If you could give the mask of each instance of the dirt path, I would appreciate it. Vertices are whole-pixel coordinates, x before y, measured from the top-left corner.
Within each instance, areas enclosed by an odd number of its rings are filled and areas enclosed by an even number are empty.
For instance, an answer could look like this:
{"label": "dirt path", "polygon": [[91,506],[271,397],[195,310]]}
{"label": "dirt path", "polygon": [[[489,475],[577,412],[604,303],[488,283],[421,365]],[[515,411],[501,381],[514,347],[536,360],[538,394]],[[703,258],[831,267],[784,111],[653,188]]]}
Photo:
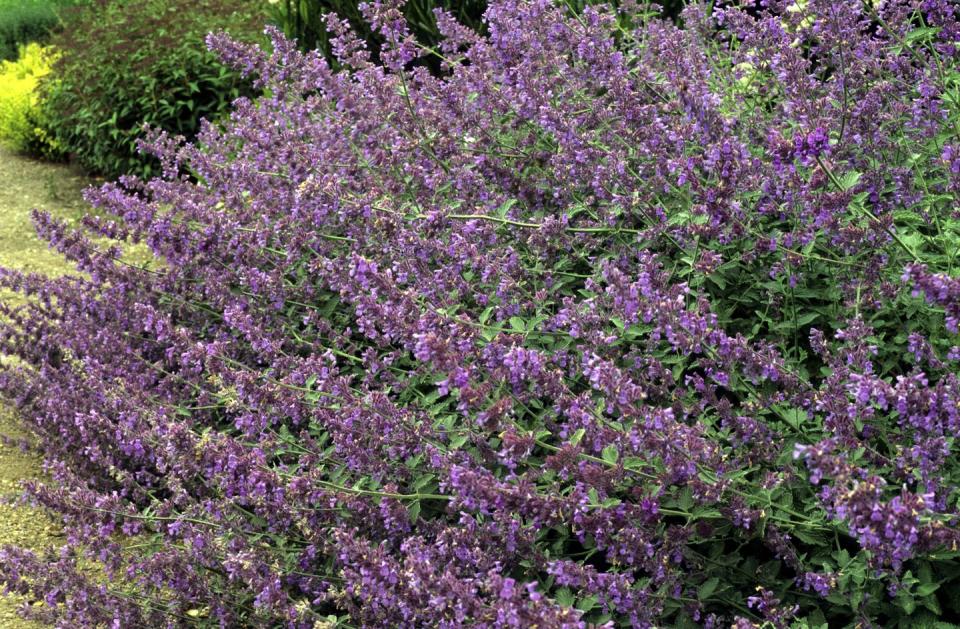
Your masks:
{"label": "dirt path", "polygon": [[[36,237],[30,224],[29,214],[32,208],[42,208],[63,216],[76,216],[84,210],[80,192],[89,182],[68,167],[27,160],[0,148],[0,266],[54,275],[70,269],[64,260],[47,249],[45,244]],[[38,550],[57,543],[60,533],[58,525],[42,512],[21,506],[10,505],[10,501],[18,496],[20,482],[42,477],[41,460],[37,455],[0,442],[0,545],[14,544]],[[16,608],[26,601],[14,596],[0,597],[0,629],[34,629],[37,624],[24,621],[16,615]],[[0,435],[18,438],[27,436],[11,410],[0,401]],[[0,294],[0,299],[10,299],[9,295]]]}

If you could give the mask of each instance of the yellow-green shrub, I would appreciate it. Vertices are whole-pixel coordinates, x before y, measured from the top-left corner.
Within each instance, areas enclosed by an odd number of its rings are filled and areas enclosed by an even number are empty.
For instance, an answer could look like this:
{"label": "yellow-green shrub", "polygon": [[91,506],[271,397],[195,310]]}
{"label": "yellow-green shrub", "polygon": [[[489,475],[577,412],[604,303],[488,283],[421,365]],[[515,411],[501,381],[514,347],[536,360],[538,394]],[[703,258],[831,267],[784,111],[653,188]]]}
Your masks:
{"label": "yellow-green shrub", "polygon": [[19,58],[15,61],[0,61],[0,144],[17,151],[50,158],[61,157],[62,153],[57,143],[47,131],[48,126],[45,122],[45,115],[39,95],[36,89],[40,78],[48,73],[55,56],[50,49],[33,43],[20,48]]}

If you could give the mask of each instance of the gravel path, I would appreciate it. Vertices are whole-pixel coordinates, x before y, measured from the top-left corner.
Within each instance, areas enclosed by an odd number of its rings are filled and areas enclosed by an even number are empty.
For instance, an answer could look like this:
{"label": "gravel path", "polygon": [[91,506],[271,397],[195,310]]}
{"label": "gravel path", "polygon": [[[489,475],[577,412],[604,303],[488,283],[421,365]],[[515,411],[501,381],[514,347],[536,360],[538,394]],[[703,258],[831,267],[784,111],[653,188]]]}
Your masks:
{"label": "gravel path", "polygon": [[[56,275],[69,269],[64,260],[47,249],[45,244],[36,237],[30,224],[29,214],[32,208],[43,208],[62,216],[76,216],[84,210],[80,192],[90,182],[66,166],[37,162],[20,157],[0,148],[0,266]],[[61,533],[57,524],[43,513],[23,506],[9,504],[18,495],[20,482],[42,477],[41,460],[37,454],[0,442],[0,545],[15,544],[38,550],[58,543]],[[0,597],[0,629],[34,629],[39,625],[19,619],[15,609],[26,601],[16,596]],[[20,439],[28,437],[11,410],[0,401],[0,435]],[[14,298],[8,293],[0,292],[0,300]]]}

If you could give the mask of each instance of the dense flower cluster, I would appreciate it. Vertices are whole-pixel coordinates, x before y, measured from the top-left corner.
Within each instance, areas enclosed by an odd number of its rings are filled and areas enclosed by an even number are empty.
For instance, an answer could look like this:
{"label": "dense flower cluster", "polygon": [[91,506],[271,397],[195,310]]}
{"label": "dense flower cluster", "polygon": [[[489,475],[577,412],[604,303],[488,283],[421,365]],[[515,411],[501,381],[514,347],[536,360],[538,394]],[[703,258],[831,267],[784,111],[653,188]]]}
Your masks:
{"label": "dense flower cluster", "polygon": [[[412,39],[396,0],[364,4],[365,16],[386,42],[377,65],[340,18],[327,17],[341,71],[272,32],[271,53],[213,34],[208,43],[226,62],[256,77],[266,96],[236,102],[230,121],[206,125],[195,145],[156,132],[144,146],[161,160],[165,176],[147,182],[127,177],[88,194],[100,212],[77,229],[38,212],[36,229],[81,272],[58,279],[0,270],[0,286],[29,297],[17,306],[0,304],[0,393],[14,401],[39,438],[54,482],[29,487],[31,499],[64,517],[67,544],[47,557],[8,547],[0,555],[0,578],[47,603],[30,613],[65,626],[513,627],[664,626],[875,626],[954,605],[960,527],[956,434],[960,425],[960,383],[956,371],[956,174],[942,146],[958,141],[958,15],[947,0],[765,2],[763,9],[689,6],[678,26],[634,5],[571,12],[546,0],[501,0],[490,4],[484,38],[440,15],[445,42],[434,51]],[[435,77],[414,61],[425,55],[439,56],[445,73]],[[154,255],[146,265],[130,245],[146,245]],[[84,568],[93,560],[107,580]]]}

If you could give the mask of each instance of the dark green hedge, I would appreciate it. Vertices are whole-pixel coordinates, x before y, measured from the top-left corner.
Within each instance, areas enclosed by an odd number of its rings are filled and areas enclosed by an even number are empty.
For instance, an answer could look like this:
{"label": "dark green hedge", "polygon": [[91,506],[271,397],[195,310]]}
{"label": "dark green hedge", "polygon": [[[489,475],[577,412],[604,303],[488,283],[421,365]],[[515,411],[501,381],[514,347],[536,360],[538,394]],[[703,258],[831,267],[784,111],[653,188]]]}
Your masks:
{"label": "dark green hedge", "polygon": [[48,39],[53,31],[60,25],[59,13],[63,7],[77,3],[77,0],[0,0],[0,60],[13,60],[18,57],[18,47],[34,41],[42,42]]}
{"label": "dark green hedge", "polygon": [[136,144],[145,123],[190,138],[198,131],[201,118],[217,119],[237,96],[249,91],[249,84],[223,65],[207,50],[204,40],[209,31],[225,30],[242,39],[260,39],[267,17],[262,4],[243,0],[93,0],[89,5],[73,9],[64,15],[65,27],[51,42],[60,50],[60,58],[41,86],[55,137],[81,166],[89,171],[109,176],[132,174],[149,175],[157,171],[156,161],[139,154]]}

